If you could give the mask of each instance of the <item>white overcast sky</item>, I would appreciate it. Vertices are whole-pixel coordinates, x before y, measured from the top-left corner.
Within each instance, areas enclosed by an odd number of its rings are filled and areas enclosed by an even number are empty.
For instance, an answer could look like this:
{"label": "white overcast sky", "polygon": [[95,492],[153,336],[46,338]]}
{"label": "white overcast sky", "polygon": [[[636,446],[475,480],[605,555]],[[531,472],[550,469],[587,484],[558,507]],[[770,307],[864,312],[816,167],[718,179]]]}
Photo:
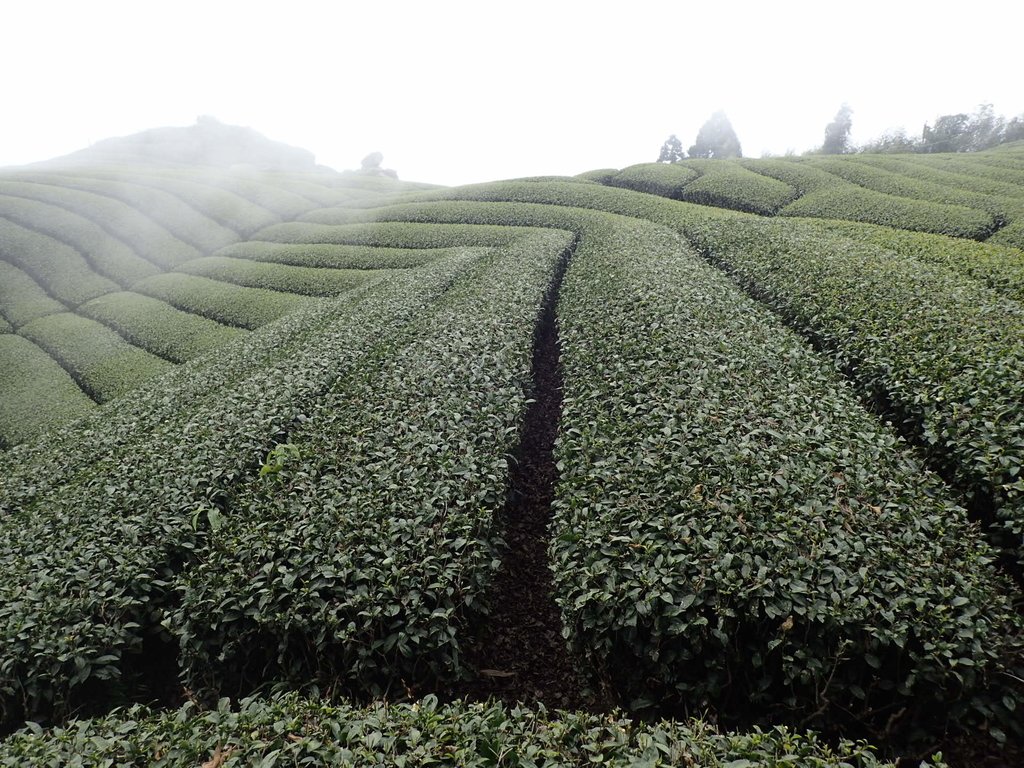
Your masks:
{"label": "white overcast sky", "polygon": [[973,111],[980,102],[1007,116],[1024,113],[1021,49],[1024,6],[1015,0],[806,2],[732,1],[533,2],[351,1],[115,0],[8,0],[0,11],[0,71],[3,81],[0,121],[0,166],[28,163],[77,150],[99,140],[164,125],[190,125],[203,113],[313,151],[319,162],[337,169],[357,167],[363,155],[379,150],[403,179],[455,184],[537,174],[566,174],[655,160],[664,138],[675,132],[687,147],[712,111],[725,109],[748,156],[806,150],[820,144],[827,124],[844,101],[853,107],[853,139],[859,143],[902,125],[913,135],[939,114]]}

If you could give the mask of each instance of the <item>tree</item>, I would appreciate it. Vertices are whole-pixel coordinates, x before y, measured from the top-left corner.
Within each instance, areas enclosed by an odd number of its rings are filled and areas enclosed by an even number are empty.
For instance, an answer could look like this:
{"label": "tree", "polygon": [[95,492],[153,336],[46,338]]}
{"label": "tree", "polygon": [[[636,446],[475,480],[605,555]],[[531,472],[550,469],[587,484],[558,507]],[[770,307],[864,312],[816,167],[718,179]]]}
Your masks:
{"label": "tree", "polygon": [[741,146],[736,134],[724,112],[718,111],[709,118],[699,130],[694,145],[689,148],[689,157],[720,158],[742,157]]}
{"label": "tree", "polygon": [[852,109],[844,102],[832,122],[826,126],[824,142],[821,152],[826,155],[845,154],[851,152],[850,133],[852,126]]}
{"label": "tree", "polygon": [[934,128],[925,123],[922,133],[922,139],[923,151],[927,153],[944,153],[965,151],[969,142],[969,133],[968,128],[970,117],[964,113],[940,116],[935,122]]}
{"label": "tree", "polygon": [[1024,115],[1012,118],[1006,125],[1003,134],[1003,142],[1010,142],[1024,140]]}
{"label": "tree", "polygon": [[663,143],[657,163],[675,163],[685,158],[685,153],[683,150],[681,142],[674,133]]}
{"label": "tree", "polygon": [[969,124],[970,132],[970,140],[969,151],[978,151],[996,146],[1004,141],[1005,119],[1001,116],[995,115],[992,104],[980,104],[972,116]]}
{"label": "tree", "polygon": [[905,130],[901,128],[884,132],[880,137],[862,146],[860,151],[866,153],[913,153],[922,151],[920,141],[907,135]]}

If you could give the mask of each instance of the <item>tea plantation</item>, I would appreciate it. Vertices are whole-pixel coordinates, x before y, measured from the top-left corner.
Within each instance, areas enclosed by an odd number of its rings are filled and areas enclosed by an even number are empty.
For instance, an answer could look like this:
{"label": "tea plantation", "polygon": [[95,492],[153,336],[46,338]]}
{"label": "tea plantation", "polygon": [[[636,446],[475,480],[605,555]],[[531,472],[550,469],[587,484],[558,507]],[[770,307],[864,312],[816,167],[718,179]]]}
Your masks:
{"label": "tea plantation", "polygon": [[[631,765],[751,766],[1014,765],[1024,745],[1024,147],[1014,144],[979,154],[686,161],[448,188],[355,174],[101,165],[0,172],[0,765]],[[495,663],[497,646],[527,649],[540,636],[552,637],[574,671],[541,690]],[[507,625],[510,603],[551,603],[558,621]],[[524,557],[543,585],[514,590],[502,574]],[[513,530],[528,513],[540,532],[540,556],[526,554]],[[542,426],[554,434],[553,450],[536,438]],[[542,467],[524,481],[513,465]]]}

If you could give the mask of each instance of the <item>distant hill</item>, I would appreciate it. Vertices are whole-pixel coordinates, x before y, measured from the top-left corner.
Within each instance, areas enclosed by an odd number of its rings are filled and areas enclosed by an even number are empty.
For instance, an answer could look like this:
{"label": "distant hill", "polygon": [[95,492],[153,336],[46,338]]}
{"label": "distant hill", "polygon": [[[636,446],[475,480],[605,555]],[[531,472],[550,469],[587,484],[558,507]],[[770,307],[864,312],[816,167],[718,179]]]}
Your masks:
{"label": "distant hill", "polygon": [[151,129],[127,136],[103,140],[83,150],[36,164],[44,167],[93,164],[139,164],[209,166],[225,168],[242,165],[262,170],[309,171],[316,169],[315,156],[307,150],[269,139],[251,128],[224,124],[209,116],[201,116],[194,125],[185,127],[164,127]]}

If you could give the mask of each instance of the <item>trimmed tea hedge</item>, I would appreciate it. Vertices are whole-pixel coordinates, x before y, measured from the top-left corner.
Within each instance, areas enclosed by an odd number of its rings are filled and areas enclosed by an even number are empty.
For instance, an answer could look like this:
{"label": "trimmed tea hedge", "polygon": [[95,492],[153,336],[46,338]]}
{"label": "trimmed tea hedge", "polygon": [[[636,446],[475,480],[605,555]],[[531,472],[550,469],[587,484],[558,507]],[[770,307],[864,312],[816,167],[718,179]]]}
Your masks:
{"label": "trimmed tea hedge", "polygon": [[1024,366],[1024,309],[1020,303],[1004,298],[980,283],[950,269],[868,244],[859,244],[810,226],[693,213],[679,219],[679,226],[704,253],[734,273],[737,280],[757,292],[792,324],[828,347],[866,395],[875,398],[917,438],[937,465],[944,467],[981,510],[993,507],[1009,538],[1004,543],[1019,557],[1024,558],[1024,385],[1019,373]]}
{"label": "trimmed tea hedge", "polygon": [[201,255],[195,248],[175,238],[164,228],[143,213],[121,201],[77,189],[47,184],[12,181],[6,175],[0,178],[0,195],[26,198],[50,204],[77,214],[91,221],[115,238],[128,245],[142,258],[161,269],[167,269]]}
{"label": "trimmed tea hedge", "polygon": [[[5,448],[31,438],[63,422],[83,416],[95,408],[95,403],[83,393],[68,374],[46,353],[23,337],[10,334],[0,334],[0,393],[0,448]],[[19,540],[16,535],[7,541],[14,542]]]}
{"label": "trimmed tea hedge", "polygon": [[987,240],[991,243],[1015,248],[1019,250],[1024,250],[1024,221],[1018,220],[1001,229]]}
{"label": "trimmed tea hedge", "polygon": [[58,361],[88,395],[97,402],[105,402],[121,395],[153,377],[165,373],[173,367],[171,363],[130,344],[113,331],[96,321],[70,313],[57,313],[32,321],[19,329],[19,334],[32,341]]}
{"label": "trimmed tea hedge", "polygon": [[891,195],[977,209],[991,216],[995,226],[1000,226],[1015,214],[1020,215],[1021,202],[962,189],[948,184],[937,184],[917,178],[910,178],[889,170],[868,165],[849,158],[832,158],[822,157],[806,160],[808,164],[862,187]]}
{"label": "trimmed tea hedge", "polygon": [[[596,765],[618,768],[695,766],[719,768],[894,768],[894,764],[882,762],[865,743],[844,741],[829,746],[812,733],[796,733],[781,727],[747,733],[722,733],[702,721],[639,723],[617,715],[601,716],[578,713],[550,713],[544,709],[507,708],[499,704],[438,703],[432,696],[413,703],[361,707],[289,695],[242,700],[236,709],[225,699],[216,709],[204,711],[188,704],[177,711],[158,713],[137,706],[97,720],[76,721],[53,731],[23,730],[0,744],[0,766],[38,766],[98,768],[114,765],[146,765],[155,768],[258,765],[406,766],[455,765],[470,768],[527,768]],[[937,759],[928,765],[943,768],[944,763]]]}
{"label": "trimmed tea hedge", "polygon": [[796,189],[801,196],[778,212],[783,216],[800,216],[857,221],[899,228],[974,239],[984,239],[995,229],[996,223],[991,216],[983,212],[967,208],[899,197],[863,188],[832,175],[807,163],[794,160],[744,160],[739,162],[752,171],[781,181]]}
{"label": "trimmed tea hedge", "polygon": [[624,188],[671,198],[679,198],[683,187],[698,177],[698,171],[692,168],[676,164],[654,163],[644,163],[631,166],[606,177],[600,175],[592,180],[611,186]]}
{"label": "trimmed tea hedge", "polygon": [[[605,229],[614,218],[590,211],[550,208],[553,200],[582,201],[568,186],[503,183],[430,194],[482,199],[483,203],[449,201],[397,205],[368,212],[374,219],[564,227],[583,232],[583,242],[568,280],[611,285],[577,315],[598,327],[577,346],[594,352],[596,388],[606,387],[574,425],[567,421],[580,371],[566,363],[566,436],[574,427],[601,447],[563,462],[562,471],[596,479],[578,493],[579,516],[556,521],[559,593],[572,638],[596,660],[639,707],[678,698],[693,707],[710,700],[776,708],[792,717],[837,716],[833,701],[884,728],[890,705],[907,705],[907,731],[932,719],[1013,721],[1001,702],[1002,667],[1019,649],[1019,620],[1006,596],[1013,591],[991,566],[994,555],[934,478],[927,475],[895,437],[862,409],[829,366],[709,267],[687,254],[685,274],[667,268],[682,248],[664,229],[649,241]],[[734,222],[758,219],[610,190],[587,190],[585,200],[676,220],[681,212],[717,214]],[[681,425],[695,418],[685,399],[687,377],[705,371],[693,356],[697,319],[720,332],[704,387],[693,392],[707,423],[691,435]],[[640,298],[620,315],[612,311],[637,275],[648,275],[634,293]],[[695,476],[707,465],[715,483],[678,476],[686,455],[692,455]],[[701,487],[699,496],[660,497],[651,488]],[[624,414],[598,438],[593,432],[621,401]],[[604,256],[590,273],[584,267],[591,247]],[[675,517],[666,509],[678,503],[701,511]],[[494,203],[501,199],[537,199],[550,205]],[[563,330],[563,349],[571,360],[571,330]],[[684,291],[658,303],[668,284]],[[756,524],[787,531],[774,539]],[[707,564],[703,578],[680,575]],[[804,576],[792,576],[794,561],[806,564]],[[695,319],[680,299],[689,291]],[[748,407],[749,390],[763,393]],[[626,221],[627,234],[642,226]],[[630,338],[640,345],[633,360]]]}
{"label": "trimmed tea hedge", "polygon": [[155,645],[164,656],[175,639],[175,626],[164,624],[177,599],[176,579],[219,536],[219,506],[239,484],[250,482],[277,440],[301,423],[332,384],[383,343],[392,340],[473,263],[470,254],[417,273],[398,271],[366,291],[355,291],[336,301],[319,303],[257,333],[232,352],[233,344],[222,348],[221,358],[173,372],[155,386],[68,436],[54,435],[39,446],[10,452],[0,498],[0,612],[0,727],[27,719],[61,718],[84,700],[111,701],[149,689],[143,651]]}
{"label": "trimmed tea hedge", "polygon": [[[519,239],[524,233],[499,226],[454,225],[425,222],[413,224],[401,222],[374,222],[366,212],[349,209],[325,209],[306,215],[305,221],[278,225],[261,231],[254,237],[265,241],[296,244],[321,243],[410,248],[414,249],[459,247],[464,246],[501,247]],[[345,221],[360,220],[368,223],[330,223],[339,218]],[[525,186],[539,186],[520,181]]]}
{"label": "trimmed tea hedge", "polygon": [[830,219],[841,219],[878,224],[892,227],[974,239],[985,239],[995,230],[996,224],[992,216],[984,212],[960,206],[947,205],[889,195],[848,184],[822,188],[803,196],[780,211],[785,216],[805,216]]}
{"label": "trimmed tea hedge", "polygon": [[0,259],[0,313],[16,328],[42,316],[66,311],[68,307],[49,296],[32,277],[19,268]]}
{"label": "trimmed tea hedge", "polygon": [[111,328],[132,344],[168,361],[179,363],[211,350],[246,333],[240,328],[227,326],[204,317],[177,309],[160,300],[132,292],[119,292],[106,295],[80,306],[77,313],[98,321]]}
{"label": "trimmed tea hedge", "polygon": [[807,220],[806,225],[813,229],[836,234],[857,242],[865,243],[895,252],[901,258],[912,258],[944,266],[980,281],[1005,297],[1024,303],[1024,253],[1018,249],[994,244],[991,239],[984,243],[958,238],[920,233],[860,223],[818,220]]}
{"label": "trimmed tea hedge", "polygon": [[18,181],[57,186],[64,190],[77,190],[121,202],[152,219],[177,239],[204,253],[212,251],[238,240],[238,234],[222,225],[172,194],[137,182],[133,176],[120,176],[112,178],[94,178],[83,174],[41,173],[20,172],[10,176]]}
{"label": "trimmed tea hedge", "polygon": [[736,162],[729,160],[689,159],[681,162],[686,166],[699,172],[700,176],[683,188],[680,198],[695,203],[733,209],[765,215],[773,215],[797,196],[795,189],[781,181],[754,173]]}
{"label": "trimmed tea hedge", "polygon": [[[133,185],[152,188],[171,195],[234,233],[228,243],[259,229],[281,222],[282,216],[252,202],[241,195],[216,183],[219,175],[211,169],[201,176],[191,172],[176,174],[165,171],[131,168],[104,170],[89,167],[83,169],[77,174],[116,182],[130,181]],[[286,207],[286,218],[292,218],[314,207],[313,203],[302,200],[296,200]],[[148,206],[140,199],[137,205],[145,210]],[[282,189],[281,194],[288,196]]]}
{"label": "trimmed tea hedge", "polygon": [[312,296],[328,296],[340,294],[374,277],[375,272],[370,270],[303,267],[218,256],[201,258],[178,268],[182,272],[242,286]]}
{"label": "trimmed tea hedge", "polygon": [[0,217],[0,259],[14,265],[26,273],[53,298],[72,307],[106,293],[119,290],[119,286],[94,271],[78,252],[57,240],[25,228]]}
{"label": "trimmed tea hedge", "polygon": [[453,249],[435,248],[430,249],[394,248],[354,245],[312,244],[291,245],[256,241],[246,241],[220,250],[214,255],[218,256],[315,268],[354,269],[360,270],[381,269],[401,269],[422,266],[438,259],[453,255]]}
{"label": "trimmed tea hedge", "polygon": [[525,408],[534,326],[559,252],[569,244],[565,233],[538,234],[481,259],[462,283],[451,288],[435,308],[420,314],[408,335],[384,340],[381,353],[348,372],[266,459],[262,472],[228,498],[223,521],[198,564],[183,575],[181,605],[169,622],[181,631],[183,676],[191,690],[240,691],[266,680],[318,681],[358,692],[400,691],[460,677],[462,629],[470,617],[485,613],[485,593],[498,563],[494,516],[506,497],[507,457],[513,450]]}
{"label": "trimmed tea hedge", "polygon": [[312,300],[308,297],[260,288],[247,287],[179,272],[173,272],[150,277],[133,285],[133,291],[163,301],[178,309],[228,325],[249,329],[253,329],[293,311]]}
{"label": "trimmed tea hedge", "polygon": [[[560,307],[566,389],[557,455],[560,471],[551,549],[557,595],[569,638],[639,709],[677,699],[690,708],[710,703],[726,714],[751,706],[795,719],[850,716],[881,729],[893,711],[906,706],[906,732],[932,719],[983,720],[1004,694],[1000,666],[1023,649],[1021,620],[1012,607],[1012,587],[993,568],[994,555],[973,525],[897,439],[861,407],[835,373],[805,344],[662,229],[639,225],[607,234],[579,255],[564,285]],[[995,719],[1004,725],[1015,717],[1004,709]],[[999,693],[972,700],[991,687]]]}
{"label": "trimmed tea hedge", "polygon": [[916,155],[882,155],[862,154],[851,158],[857,163],[883,169],[903,176],[945,186],[953,190],[964,190],[981,194],[1004,198],[1024,198],[1024,184],[1006,182],[969,174],[956,170],[957,166],[951,164],[950,167],[937,167],[918,162],[926,158]]}
{"label": "trimmed tea hedge", "polygon": [[0,215],[22,226],[59,240],[81,253],[95,271],[125,288],[134,282],[160,272],[154,265],[138,256],[131,248],[86,218],[53,205],[33,200],[0,195]]}

